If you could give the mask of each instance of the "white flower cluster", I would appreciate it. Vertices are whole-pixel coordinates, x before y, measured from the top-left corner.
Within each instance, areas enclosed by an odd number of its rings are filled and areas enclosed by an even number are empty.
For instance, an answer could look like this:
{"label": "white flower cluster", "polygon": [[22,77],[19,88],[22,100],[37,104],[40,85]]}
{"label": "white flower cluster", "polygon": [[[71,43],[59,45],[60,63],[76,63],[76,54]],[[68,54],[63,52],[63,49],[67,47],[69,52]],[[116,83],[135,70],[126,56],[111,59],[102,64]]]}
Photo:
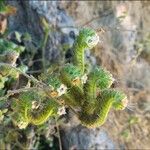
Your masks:
{"label": "white flower cluster", "polygon": [[18,123],[18,127],[21,129],[25,129],[27,127],[28,123],[28,122],[21,121]]}
{"label": "white flower cluster", "polygon": [[63,115],[66,114],[66,110],[64,106],[60,107],[59,106],[57,114],[59,115]]}
{"label": "white flower cluster", "polygon": [[32,109],[38,109],[39,107],[39,103],[36,101],[32,101]]}
{"label": "white flower cluster", "polygon": [[56,91],[54,88],[55,87],[50,86],[51,88],[50,96],[54,98],[54,97],[58,97],[66,93],[67,89],[67,87],[63,84],[61,84],[59,88],[58,87]]}
{"label": "white flower cluster", "polygon": [[87,74],[84,74],[81,78],[82,85],[83,84],[85,84],[87,80],[88,79]]}
{"label": "white flower cluster", "polygon": [[96,33],[96,35],[91,37],[91,36],[87,38],[87,41],[86,42],[89,48],[94,48],[92,47],[96,46],[99,41],[99,37]]}
{"label": "white flower cluster", "polygon": [[60,84],[62,85],[57,89],[58,95],[59,96],[60,96],[66,93],[67,89],[67,88],[64,84]]}

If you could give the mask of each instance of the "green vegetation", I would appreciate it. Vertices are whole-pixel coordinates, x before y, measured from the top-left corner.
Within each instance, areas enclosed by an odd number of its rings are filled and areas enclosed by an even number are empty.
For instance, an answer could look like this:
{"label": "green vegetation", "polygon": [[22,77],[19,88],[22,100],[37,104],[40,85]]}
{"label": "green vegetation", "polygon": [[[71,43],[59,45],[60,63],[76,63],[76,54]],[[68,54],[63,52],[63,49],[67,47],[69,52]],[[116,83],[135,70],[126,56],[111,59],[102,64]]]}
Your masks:
{"label": "green vegetation", "polygon": [[[0,114],[0,119],[1,123],[5,129],[16,126],[21,129],[25,129],[31,125],[40,125],[51,119],[57,118],[66,113],[65,110],[66,107],[70,108],[78,117],[82,124],[87,127],[99,127],[104,123],[111,108],[118,110],[123,110],[127,105],[127,98],[124,93],[110,88],[114,80],[110,72],[98,66],[90,67],[86,65],[86,61],[84,57],[84,53],[86,49],[91,49],[97,45],[99,38],[96,32],[92,29],[87,28],[81,29],[74,43],[73,48],[74,55],[72,63],[68,63],[61,67],[60,66],[52,68],[47,67],[44,59],[45,53],[45,48],[50,30],[45,20],[43,22],[45,34],[43,42],[41,45],[42,55],[42,73],[37,76],[31,76],[28,72],[29,67],[20,60],[23,55],[28,56],[29,53],[26,44],[21,44],[22,40],[27,41],[31,41],[30,36],[26,33],[23,35],[15,31],[15,37],[18,42],[15,42],[8,38],[8,35],[1,35],[0,44]],[[5,145],[6,140],[9,139],[8,136],[18,136],[19,133],[14,131],[15,135],[9,134],[6,137],[3,132],[4,138],[1,139],[1,145]],[[32,51],[29,58],[33,57],[36,51]],[[25,82],[23,78],[28,79]],[[7,11],[4,8],[3,11]]]}
{"label": "green vegetation", "polygon": [[[98,37],[96,33],[93,29],[82,29],[79,34],[75,42],[73,47],[74,51],[74,59],[73,63],[67,64],[63,67],[51,73],[45,72],[40,75],[38,79],[28,75],[24,72],[27,70],[22,68],[26,67],[20,66],[16,67],[16,62],[19,55],[23,52],[25,48],[17,45],[10,41],[5,40],[1,38],[1,61],[0,65],[1,71],[1,90],[4,90],[7,80],[19,78],[19,75],[22,74],[26,76],[33,84],[30,85],[30,87],[22,89],[16,97],[14,93],[14,95],[10,97],[8,95],[7,99],[12,99],[12,109],[15,117],[19,118],[19,122],[17,123],[20,127],[20,122],[25,127],[30,123],[38,125],[44,123],[48,118],[53,116],[57,116],[58,109],[60,106],[59,99],[63,99],[66,105],[72,109],[80,108],[80,112],[76,112],[80,119],[82,123],[86,126],[99,126],[104,123],[108,113],[111,107],[117,110],[121,110],[125,108],[127,104],[127,99],[125,94],[121,92],[115,90],[109,89],[114,80],[110,72],[104,69],[97,66],[92,68],[86,68],[85,70],[84,50],[88,48],[92,48],[96,45],[98,41]],[[33,111],[32,102],[35,101],[40,104],[39,108]],[[15,122],[18,122],[15,118]]]}

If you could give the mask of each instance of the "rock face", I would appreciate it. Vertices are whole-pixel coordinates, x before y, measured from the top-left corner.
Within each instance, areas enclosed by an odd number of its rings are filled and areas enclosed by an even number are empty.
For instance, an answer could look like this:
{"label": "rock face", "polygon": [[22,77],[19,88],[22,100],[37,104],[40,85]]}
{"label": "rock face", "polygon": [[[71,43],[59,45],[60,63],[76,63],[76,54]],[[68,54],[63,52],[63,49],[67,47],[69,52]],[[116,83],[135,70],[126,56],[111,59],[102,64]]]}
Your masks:
{"label": "rock face", "polygon": [[78,127],[72,128],[69,131],[66,127],[67,130],[63,130],[62,135],[66,138],[62,138],[63,143],[63,148],[66,149],[70,148],[71,149],[115,149],[115,147],[114,143],[110,137],[108,135],[106,131],[98,129],[87,129],[80,126],[76,126]]}
{"label": "rock face", "polygon": [[[138,46],[136,43],[140,41],[147,36],[147,30],[149,30],[150,21],[149,16],[150,7],[150,3],[148,2],[137,1],[133,2],[127,1],[123,2],[113,1],[88,1],[72,2],[62,1],[64,2],[56,1],[21,1],[8,1],[10,3],[18,8],[18,12],[16,16],[10,17],[9,21],[9,25],[11,30],[16,30],[22,32],[30,32],[37,43],[42,39],[43,35],[43,30],[40,22],[40,18],[45,17],[54,30],[50,33],[46,53],[46,59],[50,62],[62,61],[61,56],[61,45],[66,44],[70,47],[74,40],[74,36],[78,33],[78,29],[74,28],[76,26],[89,26],[93,28],[98,29],[101,27],[105,29],[105,33],[100,35],[101,39],[101,43],[94,51],[94,56],[96,57],[91,57],[90,52],[87,53],[87,57],[90,57],[91,62],[94,64],[96,63],[101,65],[107,67],[108,70],[112,71],[114,75],[125,80],[125,83],[121,84],[122,88],[129,82],[132,88],[138,88],[138,86],[132,83],[138,80],[143,87],[149,89],[150,87],[149,76],[150,72],[149,59],[145,59],[141,59],[134,64],[133,63],[136,59],[142,53],[138,51]],[[107,132],[107,127],[105,130],[93,129],[92,130],[81,127],[76,120],[71,120],[75,126],[66,127],[68,126],[62,127],[62,138],[63,144],[65,149],[73,148],[82,149],[102,149],[106,148],[111,149],[117,148],[118,141],[111,142],[113,141],[109,136]],[[143,53],[142,58],[147,58],[147,50],[149,55],[149,50],[146,49],[146,57]],[[132,148],[138,148],[133,145]],[[89,22],[94,17],[93,21]],[[64,26],[69,26],[68,28]]]}
{"label": "rock face", "polygon": [[[60,48],[59,48],[61,44],[71,44],[73,43],[73,39],[69,36],[70,31],[74,32],[78,32],[74,28],[68,29],[61,29],[60,26],[62,26],[73,25],[73,21],[71,17],[68,16],[64,10],[59,8],[58,2],[52,1],[47,1],[49,2],[43,1],[23,1],[19,0],[21,1],[7,1],[11,4],[17,7],[18,10],[16,16],[10,17],[9,20],[9,26],[10,30],[16,30],[22,32],[27,32],[31,34],[34,40],[38,43],[42,40],[43,36],[43,31],[41,22],[41,18],[45,18],[52,27],[52,30],[56,30],[50,33],[47,46],[46,57],[48,61],[54,62],[57,60],[61,59],[60,56]],[[57,26],[58,30],[55,29]]]}

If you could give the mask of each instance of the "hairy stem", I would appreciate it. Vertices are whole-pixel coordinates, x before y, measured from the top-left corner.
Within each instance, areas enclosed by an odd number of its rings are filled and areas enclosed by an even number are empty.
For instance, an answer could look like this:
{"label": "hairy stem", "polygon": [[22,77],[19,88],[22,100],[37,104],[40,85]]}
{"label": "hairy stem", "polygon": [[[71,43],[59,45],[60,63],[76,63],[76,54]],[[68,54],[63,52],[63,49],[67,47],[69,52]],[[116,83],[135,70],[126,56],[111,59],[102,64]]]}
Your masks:
{"label": "hairy stem", "polygon": [[84,49],[85,51],[84,47],[80,46],[78,42],[76,40],[73,48],[74,57],[73,55],[73,64],[79,68],[81,72],[81,74],[84,74],[85,67],[84,58]]}
{"label": "hairy stem", "polygon": [[70,79],[66,73],[62,71],[59,78],[60,78],[61,82],[66,85],[69,89],[67,95],[64,95],[64,98],[66,102],[67,103],[74,105],[72,106],[76,105],[80,106],[84,101],[84,95],[82,90],[79,86],[75,86],[72,84]]}
{"label": "hairy stem", "polygon": [[93,109],[91,112],[89,111],[93,106],[91,105],[88,106],[90,107],[85,107],[83,106],[81,113],[80,111],[79,119],[81,120],[82,124],[88,127],[94,127],[102,125],[106,120],[108,114],[113,103],[119,100],[122,100],[124,97],[124,95],[123,95],[117,91],[111,90],[103,90],[100,95],[96,98],[96,101],[94,107],[94,111]]}
{"label": "hairy stem", "polygon": [[[98,107],[100,107],[96,109],[96,107],[93,113],[92,114],[88,113],[90,111],[88,110],[88,112],[83,110],[84,111],[80,113],[79,118],[80,119],[82,124],[88,127],[92,127],[101,126],[105,121],[107,117],[109,111],[112,105],[112,101],[113,102],[110,98],[109,101],[107,98],[107,101],[105,101],[101,100],[101,103],[98,103]],[[87,108],[89,109],[91,108]]]}
{"label": "hairy stem", "polygon": [[89,73],[87,82],[86,83],[84,86],[85,95],[87,99],[88,100],[97,98],[96,97],[96,90],[98,89],[102,90],[110,87],[113,81],[112,75],[107,71],[101,68],[97,68],[97,67],[93,69],[91,69],[93,70]]}
{"label": "hairy stem", "polygon": [[36,90],[38,88],[36,87],[32,87],[28,88],[23,88],[15,90],[9,90],[5,96],[1,97],[0,96],[0,100],[6,99],[10,97],[12,95],[17,94],[23,92],[29,91],[32,90]]}
{"label": "hairy stem", "polygon": [[56,115],[56,110],[55,110],[58,105],[52,100],[48,100],[48,101],[43,109],[39,111],[34,110],[34,112],[29,112],[32,110],[28,111],[27,117],[28,115],[28,118],[32,124],[38,125],[42,124],[47,121],[47,119],[51,116]]}

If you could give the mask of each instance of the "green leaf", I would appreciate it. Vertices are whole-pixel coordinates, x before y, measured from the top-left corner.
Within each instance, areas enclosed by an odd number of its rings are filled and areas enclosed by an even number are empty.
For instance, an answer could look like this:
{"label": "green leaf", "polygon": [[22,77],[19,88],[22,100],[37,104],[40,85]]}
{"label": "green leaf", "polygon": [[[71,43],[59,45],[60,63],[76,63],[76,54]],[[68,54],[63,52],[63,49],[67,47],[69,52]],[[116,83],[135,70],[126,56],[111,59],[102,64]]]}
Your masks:
{"label": "green leaf", "polygon": [[23,52],[25,49],[25,47],[23,46],[18,45],[10,41],[2,39],[0,39],[0,53],[4,53],[6,51],[15,51],[19,53],[19,54]]}
{"label": "green leaf", "polygon": [[18,69],[19,69],[23,72],[25,73],[26,71],[27,73],[28,67],[29,66],[23,65],[19,66]]}
{"label": "green leaf", "polygon": [[18,42],[21,42],[21,36],[22,36],[19,32],[15,31],[15,35]]}
{"label": "green leaf", "polygon": [[27,33],[23,34],[23,40],[26,41],[31,42],[32,40],[32,38],[30,34],[26,32]]}

